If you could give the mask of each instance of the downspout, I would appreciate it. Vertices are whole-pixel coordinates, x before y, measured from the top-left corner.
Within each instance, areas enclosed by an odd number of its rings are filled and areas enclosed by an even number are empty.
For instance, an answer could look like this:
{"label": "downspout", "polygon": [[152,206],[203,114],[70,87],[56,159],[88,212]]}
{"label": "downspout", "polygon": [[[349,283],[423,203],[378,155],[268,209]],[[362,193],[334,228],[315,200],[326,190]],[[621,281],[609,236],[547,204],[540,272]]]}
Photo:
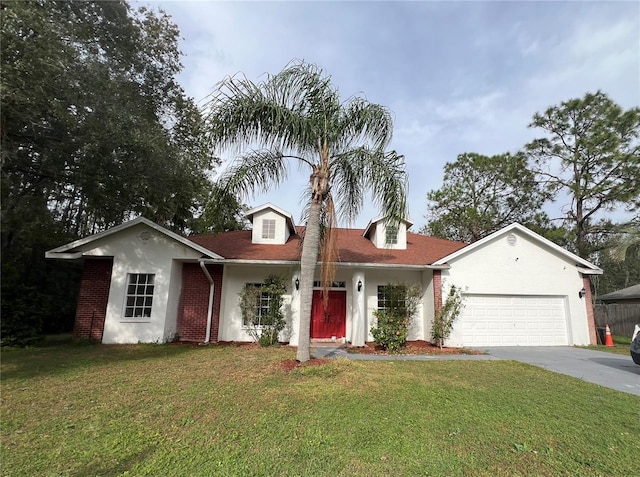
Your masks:
{"label": "downspout", "polygon": [[206,330],[206,334],[204,342],[206,344],[210,343],[212,320],[213,304],[215,287],[214,282],[211,276],[206,267],[204,260],[199,261],[200,266],[207,278],[210,284],[209,298]]}

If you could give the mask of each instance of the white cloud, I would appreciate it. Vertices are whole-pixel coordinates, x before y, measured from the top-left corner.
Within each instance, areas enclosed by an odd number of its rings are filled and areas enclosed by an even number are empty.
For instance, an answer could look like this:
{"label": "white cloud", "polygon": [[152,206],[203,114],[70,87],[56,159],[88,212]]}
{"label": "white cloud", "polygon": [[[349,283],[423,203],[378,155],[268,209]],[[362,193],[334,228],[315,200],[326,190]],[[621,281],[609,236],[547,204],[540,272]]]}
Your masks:
{"label": "white cloud", "polygon": [[[321,65],[344,96],[362,93],[371,101],[386,105],[394,112],[396,127],[392,147],[405,156],[410,177],[410,210],[418,228],[424,221],[426,192],[441,185],[443,164],[464,152],[495,154],[516,150],[537,134],[526,127],[535,112],[601,88],[625,108],[640,105],[640,4],[623,2],[198,2],[156,2],[170,13],[182,31],[185,70],[179,79],[189,94],[201,101],[223,77],[242,71],[253,80],[265,72],[276,73],[295,57]],[[292,183],[252,201],[253,206],[266,199],[282,206],[298,216],[303,207],[296,202],[309,174],[292,169]],[[362,225],[379,212],[368,207],[357,222]]]}

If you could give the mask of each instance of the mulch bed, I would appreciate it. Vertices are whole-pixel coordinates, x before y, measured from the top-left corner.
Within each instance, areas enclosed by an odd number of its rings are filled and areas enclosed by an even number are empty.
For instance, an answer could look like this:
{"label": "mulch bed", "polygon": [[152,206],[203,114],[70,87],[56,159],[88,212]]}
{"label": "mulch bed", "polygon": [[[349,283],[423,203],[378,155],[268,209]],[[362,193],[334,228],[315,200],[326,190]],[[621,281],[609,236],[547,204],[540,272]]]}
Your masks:
{"label": "mulch bed", "polygon": [[328,363],[332,360],[324,358],[321,359],[317,358],[313,358],[306,362],[302,363],[294,359],[286,360],[279,363],[281,369],[288,372],[294,369],[303,367],[316,366],[320,366]]}
{"label": "mulch bed", "polygon": [[[406,343],[405,347],[397,354],[404,355],[428,355],[451,354],[455,354],[478,355],[483,353],[479,351],[466,348],[451,348],[445,347],[441,349],[437,346],[427,341],[411,341]],[[391,355],[395,354],[384,350],[379,346],[372,343],[368,343],[363,347],[356,347],[348,346],[346,350],[350,353],[359,354],[368,354]]]}

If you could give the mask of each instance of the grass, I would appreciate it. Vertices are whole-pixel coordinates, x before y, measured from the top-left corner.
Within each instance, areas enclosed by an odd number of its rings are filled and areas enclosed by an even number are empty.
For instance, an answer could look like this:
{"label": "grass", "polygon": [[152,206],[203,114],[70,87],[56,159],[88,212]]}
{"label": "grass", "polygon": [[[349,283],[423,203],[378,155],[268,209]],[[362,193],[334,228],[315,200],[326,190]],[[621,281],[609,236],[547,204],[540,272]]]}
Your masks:
{"label": "grass", "polygon": [[637,470],[640,398],[523,364],[501,361],[416,361],[374,362],[339,359],[320,366],[300,367],[286,373],[281,362],[294,358],[294,351],[286,348],[198,347],[167,345],[103,346],[55,346],[2,352],[1,452],[2,476],[115,476],[282,475],[338,476],[427,475],[459,476],[578,475],[632,475]]}
{"label": "grass", "polygon": [[615,354],[625,355],[630,357],[630,353],[631,337],[629,337],[618,335],[611,335],[615,346],[610,347],[603,345],[595,345],[581,346],[582,348],[608,352]]}

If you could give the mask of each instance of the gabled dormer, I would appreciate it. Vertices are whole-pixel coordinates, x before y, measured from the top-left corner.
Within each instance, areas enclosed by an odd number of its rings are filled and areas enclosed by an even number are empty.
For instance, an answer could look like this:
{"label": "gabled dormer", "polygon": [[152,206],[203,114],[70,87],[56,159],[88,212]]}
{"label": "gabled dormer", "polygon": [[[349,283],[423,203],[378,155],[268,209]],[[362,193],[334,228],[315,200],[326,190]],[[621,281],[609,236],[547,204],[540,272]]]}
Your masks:
{"label": "gabled dormer", "polygon": [[245,212],[245,216],[252,224],[252,243],[261,244],[285,244],[291,235],[297,233],[294,223],[293,218],[291,214],[269,203],[268,203]]}
{"label": "gabled dormer", "polygon": [[395,226],[386,222],[386,218],[382,216],[370,221],[365,230],[363,236],[368,239],[378,248],[396,249],[403,250],[407,248],[407,242],[406,238],[408,229],[413,225],[413,222],[407,219],[401,221]]}

